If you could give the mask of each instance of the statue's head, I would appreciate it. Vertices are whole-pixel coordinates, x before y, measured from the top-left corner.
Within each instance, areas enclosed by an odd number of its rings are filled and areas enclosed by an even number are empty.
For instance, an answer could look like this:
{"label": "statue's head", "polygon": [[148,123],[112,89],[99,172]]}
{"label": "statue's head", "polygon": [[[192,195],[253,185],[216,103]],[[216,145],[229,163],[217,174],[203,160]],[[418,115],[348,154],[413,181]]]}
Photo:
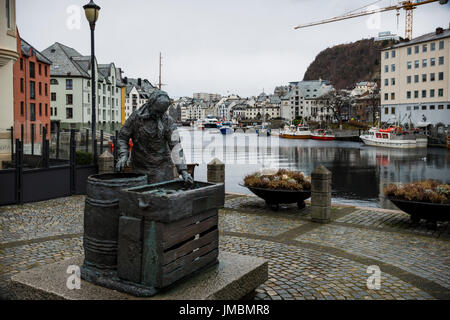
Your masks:
{"label": "statue's head", "polygon": [[161,116],[167,111],[170,105],[170,99],[167,93],[161,90],[156,90],[151,93],[148,101],[151,109],[150,112],[156,115]]}

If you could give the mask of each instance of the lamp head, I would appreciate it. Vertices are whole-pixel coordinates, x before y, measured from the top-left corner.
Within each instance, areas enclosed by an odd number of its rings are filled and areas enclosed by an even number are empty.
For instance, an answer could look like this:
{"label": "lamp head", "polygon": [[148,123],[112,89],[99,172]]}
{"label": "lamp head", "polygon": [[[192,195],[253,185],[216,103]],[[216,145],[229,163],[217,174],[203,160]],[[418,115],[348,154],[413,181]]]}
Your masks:
{"label": "lamp head", "polygon": [[96,22],[98,18],[100,7],[91,0],[89,3],[83,6],[85,13],[87,19],[90,24],[91,25],[95,25]]}

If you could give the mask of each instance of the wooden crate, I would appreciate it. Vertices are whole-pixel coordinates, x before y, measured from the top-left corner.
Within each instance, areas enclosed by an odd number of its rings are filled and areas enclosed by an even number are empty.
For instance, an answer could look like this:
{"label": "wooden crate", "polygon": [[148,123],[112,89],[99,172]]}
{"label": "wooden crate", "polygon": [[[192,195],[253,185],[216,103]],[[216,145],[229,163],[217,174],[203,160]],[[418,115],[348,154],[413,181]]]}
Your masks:
{"label": "wooden crate", "polygon": [[218,210],[223,204],[224,191],[223,184],[215,184],[201,183],[199,188],[172,195],[160,195],[150,194],[154,188],[176,188],[180,186],[180,182],[165,183],[123,190],[121,201],[122,216],[119,222],[118,267],[118,276],[122,279],[158,289],[166,287],[183,278],[202,269],[217,263],[218,252]]}

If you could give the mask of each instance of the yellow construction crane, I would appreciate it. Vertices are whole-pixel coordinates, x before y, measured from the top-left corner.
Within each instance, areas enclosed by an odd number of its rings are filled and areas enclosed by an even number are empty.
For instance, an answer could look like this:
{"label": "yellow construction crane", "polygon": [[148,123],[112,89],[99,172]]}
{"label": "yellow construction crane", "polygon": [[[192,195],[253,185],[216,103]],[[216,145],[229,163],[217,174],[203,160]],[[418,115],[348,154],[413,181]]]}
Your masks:
{"label": "yellow construction crane", "polygon": [[397,10],[397,16],[400,9],[404,9],[406,12],[405,35],[405,38],[412,39],[413,19],[413,10],[418,6],[435,2],[439,1],[441,5],[447,4],[449,0],[424,0],[422,1],[419,0],[415,1],[400,1],[397,5],[393,5],[377,9],[346,14],[332,18],[320,21],[304,24],[294,27],[294,29],[304,28],[324,24],[347,19],[378,13],[393,10]]}

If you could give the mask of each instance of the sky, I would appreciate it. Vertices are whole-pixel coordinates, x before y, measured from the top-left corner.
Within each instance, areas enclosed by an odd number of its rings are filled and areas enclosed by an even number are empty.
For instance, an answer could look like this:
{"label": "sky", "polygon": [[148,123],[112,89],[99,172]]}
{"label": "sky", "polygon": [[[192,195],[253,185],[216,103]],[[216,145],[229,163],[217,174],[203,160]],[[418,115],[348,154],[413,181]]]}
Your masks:
{"label": "sky", "polygon": [[[302,80],[306,70],[319,52],[331,46],[377,36],[378,32],[389,31],[404,37],[405,12],[401,9],[397,27],[396,11],[390,11],[375,15],[360,17],[303,29],[292,29],[296,25],[334,17],[376,2],[372,0],[187,0],[94,0],[101,8],[95,32],[95,46],[97,61],[101,63],[113,63],[124,70],[123,76],[134,78],[147,78],[153,84],[158,84],[159,62],[159,53],[162,52],[162,78],[163,88],[171,97],[190,96],[196,92],[218,93],[222,95],[237,94],[244,97],[257,95],[262,92],[272,93],[275,87],[289,82]],[[82,6],[90,1],[64,0],[17,0],[17,24],[21,36],[39,50],[43,50],[55,42],[60,42],[75,49],[84,55],[90,55],[90,31]],[[441,5],[437,2],[418,7],[414,12],[413,37],[433,31],[438,27],[448,28],[450,20],[450,4]],[[396,4],[395,0],[382,0],[374,4],[380,7]]]}

